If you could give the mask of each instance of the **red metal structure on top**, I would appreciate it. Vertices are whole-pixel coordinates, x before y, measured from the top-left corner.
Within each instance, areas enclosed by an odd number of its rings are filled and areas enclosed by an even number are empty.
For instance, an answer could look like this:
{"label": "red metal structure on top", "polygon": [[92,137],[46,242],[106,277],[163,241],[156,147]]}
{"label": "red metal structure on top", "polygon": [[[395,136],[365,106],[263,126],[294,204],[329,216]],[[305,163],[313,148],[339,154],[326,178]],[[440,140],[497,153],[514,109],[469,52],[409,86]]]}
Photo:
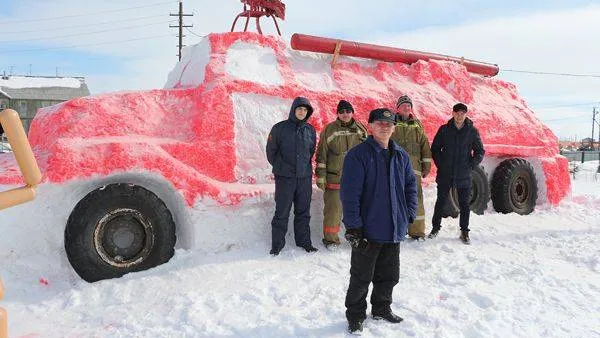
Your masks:
{"label": "red metal structure on top", "polygon": [[246,17],[246,22],[244,28],[244,32],[246,32],[250,18],[256,18],[256,27],[259,34],[263,34],[258,20],[263,16],[272,17],[279,36],[281,34],[276,18],[277,17],[284,21],[285,17],[285,4],[278,0],[240,0],[243,4],[243,11],[237,15],[233,22],[231,29],[233,33],[237,20],[241,17]]}

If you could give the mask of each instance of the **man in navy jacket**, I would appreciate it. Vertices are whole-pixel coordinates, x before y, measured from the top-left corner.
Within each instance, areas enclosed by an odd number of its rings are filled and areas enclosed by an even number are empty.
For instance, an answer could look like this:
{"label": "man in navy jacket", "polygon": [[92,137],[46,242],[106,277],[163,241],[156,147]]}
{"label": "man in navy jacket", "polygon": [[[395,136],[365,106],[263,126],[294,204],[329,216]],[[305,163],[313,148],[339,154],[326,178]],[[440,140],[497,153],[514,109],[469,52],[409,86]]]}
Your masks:
{"label": "man in navy jacket", "polygon": [[392,312],[391,308],[393,287],[399,282],[399,244],[406,236],[408,224],[413,222],[416,216],[417,204],[417,191],[416,180],[407,152],[390,139],[395,127],[395,114],[384,107],[369,112],[369,126],[372,136],[349,151],[344,161],[340,192],[343,209],[343,221],[346,227],[346,238],[352,246],[350,281],[345,301],[348,329],[351,333],[362,331],[362,323],[366,317],[367,304],[366,299],[370,282],[374,283],[371,297],[372,314],[375,319],[384,319],[393,323],[400,323],[403,319]]}
{"label": "man in navy jacket", "polygon": [[294,204],[294,232],[296,245],[303,248],[308,252],[314,252],[318,250],[311,244],[310,227],[310,209],[312,190],[312,170],[311,159],[315,152],[316,142],[316,132],[313,126],[307,123],[313,112],[313,108],[310,104],[309,100],[303,97],[296,97],[293,102],[289,114],[289,118],[274,125],[268,137],[266,148],[267,159],[273,167],[272,171],[275,177],[275,199],[276,207],[274,216],[272,220],[272,246],[270,254],[275,256],[279,254],[285,245],[285,240],[292,203]]}
{"label": "man in navy jacket", "polygon": [[432,230],[428,237],[435,238],[441,229],[441,216],[443,207],[446,202],[451,188],[456,186],[460,209],[460,225],[461,233],[460,238],[463,243],[470,244],[469,229],[471,182],[472,170],[482,162],[485,152],[479,132],[470,119],[466,117],[468,108],[464,103],[458,103],[453,106],[453,117],[445,124],[440,127],[434,138],[431,148],[433,159],[438,169],[436,178],[437,186],[437,197],[432,222]]}

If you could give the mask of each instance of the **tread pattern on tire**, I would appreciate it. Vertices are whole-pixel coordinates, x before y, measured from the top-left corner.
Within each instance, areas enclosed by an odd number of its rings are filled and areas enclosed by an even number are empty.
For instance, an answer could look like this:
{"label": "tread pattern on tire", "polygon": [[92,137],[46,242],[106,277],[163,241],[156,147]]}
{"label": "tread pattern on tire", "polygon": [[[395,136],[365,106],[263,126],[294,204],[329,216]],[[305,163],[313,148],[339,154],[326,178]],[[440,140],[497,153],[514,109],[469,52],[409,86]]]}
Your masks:
{"label": "tread pattern on tire", "polygon": [[[120,277],[129,272],[145,270],[167,262],[173,256],[176,239],[175,226],[171,212],[160,198],[152,192],[140,186],[124,183],[115,183],[96,189],[84,197],[75,207],[69,217],[65,230],[65,248],[69,261],[74,269],[81,278],[89,282],[94,282],[99,280]],[[117,268],[103,261],[97,253],[93,244],[93,235],[97,221],[108,211],[113,210],[119,207],[130,207],[142,212],[151,219],[154,236],[154,245],[148,257],[138,264],[124,268]]]}
{"label": "tread pattern on tire", "polygon": [[[493,207],[497,212],[506,213],[515,212],[524,215],[530,214],[535,209],[538,193],[537,181],[533,167],[528,161],[520,158],[513,158],[501,162],[494,172],[491,186]],[[526,205],[524,209],[516,209],[511,200],[510,191],[510,183],[517,173],[523,173],[529,176],[532,194],[530,198],[526,201]]]}

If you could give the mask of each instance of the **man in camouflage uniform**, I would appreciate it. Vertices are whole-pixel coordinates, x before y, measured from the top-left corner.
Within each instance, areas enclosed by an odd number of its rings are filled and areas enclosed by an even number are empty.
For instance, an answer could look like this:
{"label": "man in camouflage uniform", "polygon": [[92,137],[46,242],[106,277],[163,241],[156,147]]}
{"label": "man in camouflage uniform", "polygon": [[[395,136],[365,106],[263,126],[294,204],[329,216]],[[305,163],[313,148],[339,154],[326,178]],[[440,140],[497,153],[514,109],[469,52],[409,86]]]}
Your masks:
{"label": "man in camouflage uniform", "polygon": [[425,214],[423,201],[422,180],[430,173],[432,157],[430,146],[422,124],[413,114],[412,100],[408,96],[404,95],[398,99],[396,106],[398,119],[393,136],[390,138],[403,148],[409,155],[411,160],[411,164],[417,179],[418,203],[417,217],[413,223],[409,225],[408,233],[411,238],[417,240],[425,240]]}
{"label": "man in camouflage uniform", "polygon": [[326,126],[321,133],[316,155],[317,169],[316,167],[317,185],[324,193],[323,245],[330,249],[339,246],[340,242],[338,234],[340,227],[342,212],[342,208],[339,191],[343,164],[346,153],[353,147],[364,141],[367,137],[367,131],[365,126],[354,119],[354,109],[348,101],[342,100],[338,103],[337,110],[337,119]]}

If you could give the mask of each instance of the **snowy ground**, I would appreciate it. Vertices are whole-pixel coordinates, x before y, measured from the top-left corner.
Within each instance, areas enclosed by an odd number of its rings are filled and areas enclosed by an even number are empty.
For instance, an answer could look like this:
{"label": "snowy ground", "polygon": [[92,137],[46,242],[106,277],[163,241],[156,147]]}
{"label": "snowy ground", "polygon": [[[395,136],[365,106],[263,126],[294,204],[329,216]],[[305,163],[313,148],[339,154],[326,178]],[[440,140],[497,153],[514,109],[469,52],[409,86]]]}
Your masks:
{"label": "snowy ground", "polygon": [[[307,254],[293,246],[293,239],[288,236],[288,245],[278,258],[268,256],[269,234],[265,234],[265,241],[220,253],[179,250],[169,263],[153,270],[128,275],[122,278],[89,284],[78,279],[73,273],[60,268],[40,276],[45,257],[32,257],[31,265],[10,261],[10,255],[3,255],[1,272],[8,294],[1,303],[9,312],[10,337],[339,337],[345,336],[344,297],[349,277],[349,248],[346,243],[337,253],[322,250],[315,254]],[[403,323],[395,325],[367,319],[363,337],[600,337],[600,175],[594,174],[599,162],[588,162],[581,166],[573,182],[573,194],[557,208],[541,207],[529,216],[503,215],[489,211],[483,216],[472,215],[472,245],[464,246],[458,240],[457,220],[445,220],[439,238],[424,242],[404,242],[401,247],[401,281],[394,291],[393,310],[406,319]],[[429,219],[432,209],[435,187],[425,190]],[[320,243],[320,225],[315,220],[312,225],[314,243]],[[2,229],[2,236],[11,236],[11,229]]]}

